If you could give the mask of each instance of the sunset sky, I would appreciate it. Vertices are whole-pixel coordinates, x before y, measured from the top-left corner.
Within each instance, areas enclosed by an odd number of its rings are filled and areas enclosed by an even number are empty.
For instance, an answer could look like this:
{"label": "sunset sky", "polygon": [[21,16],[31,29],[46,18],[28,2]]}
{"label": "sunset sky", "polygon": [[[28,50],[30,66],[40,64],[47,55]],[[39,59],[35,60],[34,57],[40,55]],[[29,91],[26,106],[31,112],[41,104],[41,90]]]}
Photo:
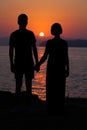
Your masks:
{"label": "sunset sky", "polygon": [[17,21],[18,14],[25,13],[27,14],[29,18],[29,22],[27,26],[27,28],[32,30],[35,34],[38,37],[40,32],[44,32],[45,36],[50,36],[50,29],[51,25],[55,22],[59,22],[62,26],[63,30],[63,32],[62,36],[65,38],[78,38],[87,39],[87,0],[12,0],[4,0],[0,1],[0,37],[9,36],[11,32],[18,28]]}

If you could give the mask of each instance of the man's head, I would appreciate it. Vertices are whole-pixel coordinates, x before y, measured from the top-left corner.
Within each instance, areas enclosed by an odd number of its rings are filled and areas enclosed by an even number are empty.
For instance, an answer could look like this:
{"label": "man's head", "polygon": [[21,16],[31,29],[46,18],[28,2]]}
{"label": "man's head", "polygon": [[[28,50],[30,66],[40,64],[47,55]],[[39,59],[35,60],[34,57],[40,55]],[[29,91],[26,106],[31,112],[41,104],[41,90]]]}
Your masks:
{"label": "man's head", "polygon": [[20,27],[25,28],[28,23],[28,16],[25,14],[20,14],[18,17],[18,23]]}

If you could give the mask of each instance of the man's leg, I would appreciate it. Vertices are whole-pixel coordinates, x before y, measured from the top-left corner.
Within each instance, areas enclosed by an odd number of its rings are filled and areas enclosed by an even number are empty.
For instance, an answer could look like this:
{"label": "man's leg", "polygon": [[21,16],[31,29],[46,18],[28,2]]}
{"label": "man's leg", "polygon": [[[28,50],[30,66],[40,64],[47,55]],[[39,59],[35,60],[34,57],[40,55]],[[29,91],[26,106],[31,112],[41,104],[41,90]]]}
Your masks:
{"label": "man's leg", "polygon": [[26,90],[26,94],[29,102],[31,102],[32,90],[32,79],[29,74],[25,74],[25,78]]}
{"label": "man's leg", "polygon": [[20,95],[21,92],[22,82],[23,77],[23,73],[17,73],[15,74],[16,84],[16,90],[15,91],[17,95]]}

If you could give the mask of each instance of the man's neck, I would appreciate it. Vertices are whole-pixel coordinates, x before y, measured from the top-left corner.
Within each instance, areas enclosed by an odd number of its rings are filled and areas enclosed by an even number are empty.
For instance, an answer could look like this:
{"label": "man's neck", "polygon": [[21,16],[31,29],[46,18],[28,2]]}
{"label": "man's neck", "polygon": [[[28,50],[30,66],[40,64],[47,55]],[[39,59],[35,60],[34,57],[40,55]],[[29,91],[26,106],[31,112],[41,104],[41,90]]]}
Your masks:
{"label": "man's neck", "polygon": [[27,28],[25,27],[19,26],[19,30],[25,30]]}

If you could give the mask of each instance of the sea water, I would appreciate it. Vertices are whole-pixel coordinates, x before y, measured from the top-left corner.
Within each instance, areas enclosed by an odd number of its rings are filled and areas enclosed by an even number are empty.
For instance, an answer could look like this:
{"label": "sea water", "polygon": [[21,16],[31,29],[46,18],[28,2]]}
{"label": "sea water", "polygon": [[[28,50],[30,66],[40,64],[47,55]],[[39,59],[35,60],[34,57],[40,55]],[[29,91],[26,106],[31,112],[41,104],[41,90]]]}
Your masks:
{"label": "sea water", "polygon": [[[68,78],[66,80],[66,92],[65,90],[66,96],[73,97],[80,97],[87,98],[87,48],[85,48],[69,47],[68,54],[69,54],[69,58],[70,74]],[[0,46],[0,91],[9,91],[14,93],[15,91],[15,80],[14,75],[10,70],[9,53],[9,47],[7,46]],[[32,92],[33,94],[37,94],[40,99],[42,100],[46,100],[46,86],[45,82],[46,78],[46,65],[47,61],[45,61],[43,65],[42,63],[39,73],[35,72],[35,76],[32,82]],[[38,53],[39,59],[41,58],[44,52],[45,47],[38,47]],[[24,91],[26,90],[25,83],[25,79],[23,79],[22,91]]]}

